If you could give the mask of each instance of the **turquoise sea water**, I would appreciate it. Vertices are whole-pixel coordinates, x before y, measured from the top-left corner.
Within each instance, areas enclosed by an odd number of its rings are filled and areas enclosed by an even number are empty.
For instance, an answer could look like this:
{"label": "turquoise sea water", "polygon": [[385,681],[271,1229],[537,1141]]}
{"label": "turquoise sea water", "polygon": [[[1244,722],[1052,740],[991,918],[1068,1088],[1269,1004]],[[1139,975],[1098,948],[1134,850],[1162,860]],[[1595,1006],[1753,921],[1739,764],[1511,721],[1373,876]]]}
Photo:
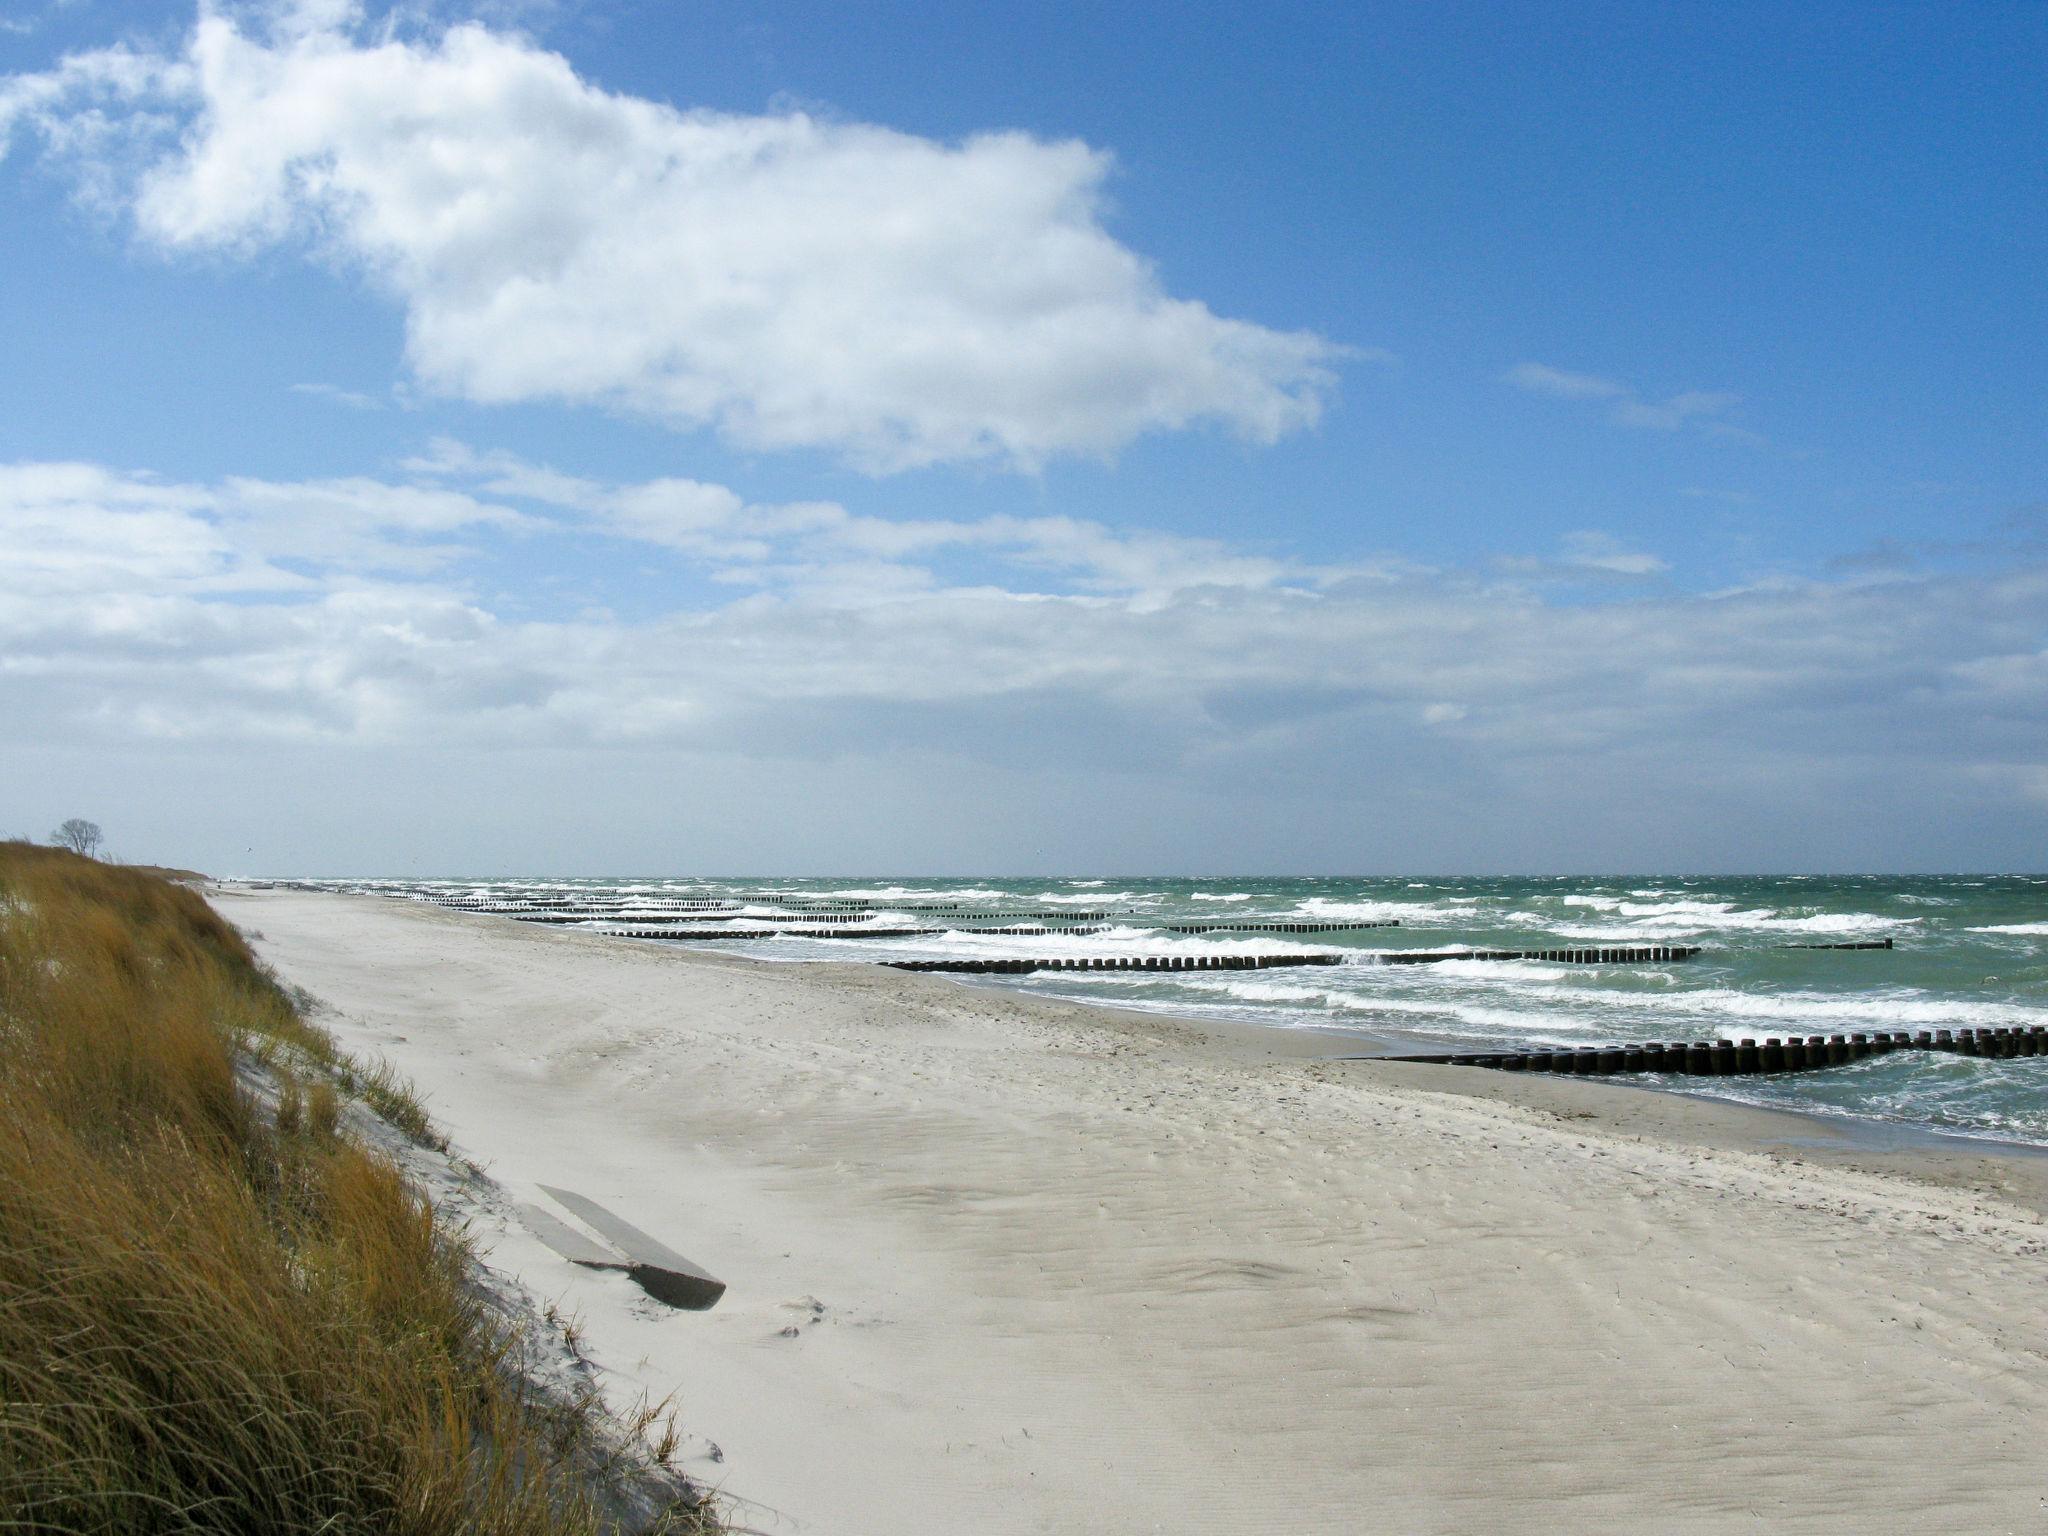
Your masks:
{"label": "turquoise sea water", "polygon": [[[400,895],[477,896],[544,903],[569,898],[651,904],[691,896],[739,903],[730,923],[691,924],[706,946],[776,960],[1324,952],[1344,956],[1346,964],[1294,970],[1174,973],[1046,973],[999,983],[1122,1007],[1357,1034],[1361,1049],[1407,1050],[2048,1024],[2048,876],[1925,877],[1282,879],[732,879],[341,881],[323,883]],[[2048,1058],[1999,1061],[1909,1051],[1814,1073],[1732,1080],[1670,1080],[1666,1085],[1754,1103],[2048,1145]],[[1534,949],[1632,942],[1701,945],[1698,957],[1681,963],[1587,966],[1478,960],[1398,967],[1375,963],[1379,950],[1469,948]],[[709,938],[724,928],[802,925],[783,902],[834,902],[859,915],[844,938]],[[1163,932],[1170,923],[1398,920],[1399,927],[1321,934]],[[1018,912],[1108,915],[1087,920],[1029,919],[1042,934],[977,932]],[[1889,937],[1890,951],[1790,947]],[[912,938],[857,938],[861,928],[932,929]]]}

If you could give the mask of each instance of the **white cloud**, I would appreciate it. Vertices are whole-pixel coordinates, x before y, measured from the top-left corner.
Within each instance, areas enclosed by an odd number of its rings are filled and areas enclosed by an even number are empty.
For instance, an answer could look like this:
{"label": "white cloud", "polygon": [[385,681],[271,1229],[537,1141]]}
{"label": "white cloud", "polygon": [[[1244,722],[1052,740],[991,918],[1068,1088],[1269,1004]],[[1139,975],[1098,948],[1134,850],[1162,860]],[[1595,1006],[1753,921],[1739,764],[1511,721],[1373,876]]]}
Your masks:
{"label": "white cloud", "polygon": [[1731,392],[1719,391],[1684,391],[1657,402],[1630,399],[1617,404],[1613,419],[1624,425],[1664,431],[1672,431],[1693,422],[1714,422],[1740,404],[1741,397]]}
{"label": "white cloud", "polygon": [[[0,475],[0,709],[18,740],[91,743],[118,762],[148,763],[171,742],[261,752],[295,741],[399,763],[375,794],[402,793],[404,762],[434,752],[554,754],[595,786],[666,754],[746,766],[755,798],[730,790],[721,813],[769,818],[785,774],[913,752],[925,763],[1042,786],[1081,777],[1126,785],[1125,805],[1202,796],[1211,807],[1293,795],[1317,818],[1352,805],[1368,825],[1424,816],[1439,840],[1401,843],[1411,860],[1480,829],[1538,862],[1569,863],[1584,826],[1655,829],[1629,845],[1639,866],[1738,846],[1776,863],[1827,856],[1845,807],[1966,806],[1990,828],[2040,825],[2037,764],[2048,757],[2047,568],[1859,583],[1784,582],[1768,589],[1587,604],[1546,601],[1540,580],[1407,568],[1343,571],[1265,560],[1233,548],[1052,518],[890,523],[831,504],[762,505],[701,481],[608,484],[442,443],[407,480],[181,484],[81,465],[14,465]],[[494,598],[478,577],[529,545],[534,564],[594,534],[634,541],[649,559],[722,580],[713,595],[606,615],[636,581],[607,561],[552,614]],[[1645,574],[1655,558],[1585,534],[1553,561]]]}
{"label": "white cloud", "polygon": [[1626,577],[1644,577],[1663,574],[1670,569],[1668,562],[1652,553],[1627,549],[1610,535],[1596,531],[1579,531],[1565,536],[1563,563],[1580,569]]}
{"label": "white cloud", "polygon": [[[824,572],[864,567],[876,576],[906,560],[959,551],[998,559],[1090,591],[1119,594],[1144,602],[1196,587],[1263,587],[1327,576],[1291,562],[1244,554],[1215,541],[1140,529],[1126,534],[1091,521],[1055,516],[908,520],[859,515],[831,502],[750,503],[729,488],[676,477],[620,486],[569,476],[503,452],[479,454],[460,442],[442,438],[404,467],[424,481],[462,483],[493,497],[527,500],[576,517],[579,526],[611,536],[665,547],[704,562],[722,580],[756,582],[804,570],[815,590],[824,590]],[[830,583],[854,593],[861,583],[835,576]]]}
{"label": "white cloud", "polygon": [[1724,391],[1685,390],[1660,400],[1644,397],[1630,385],[1606,377],[1563,370],[1536,362],[1523,362],[1505,372],[1502,380],[1525,392],[1563,400],[1605,402],[1609,421],[1632,428],[1669,432],[1690,426],[1718,435],[1761,443],[1761,436],[1726,419],[1743,403],[1740,394]]}
{"label": "white cloud", "polygon": [[1527,578],[1569,581],[1638,581],[1665,574],[1671,569],[1667,561],[1652,553],[1627,548],[1611,535],[1600,531],[1579,531],[1565,535],[1560,552],[1549,557],[1515,555],[1499,557],[1497,567]]}
{"label": "white cloud", "polygon": [[1567,399],[1610,399],[1630,395],[1628,388],[1612,380],[1596,376],[1571,372],[1532,362],[1525,362],[1509,370],[1505,377],[1507,381],[1529,392]]}
{"label": "white cloud", "polygon": [[532,521],[518,512],[439,487],[398,485],[358,478],[286,483],[236,477],[212,486],[177,484],[77,463],[0,464],[0,550],[6,558],[5,594],[30,607],[42,599],[117,594],[124,602],[171,594],[194,598],[220,593],[295,592],[316,585],[298,566],[317,567],[324,580],[380,573],[419,574],[448,565],[467,551],[445,537],[490,528],[517,530]]}
{"label": "white cloud", "polygon": [[366,392],[351,390],[324,382],[300,382],[287,387],[293,393],[327,401],[357,410],[370,411],[383,409],[385,402]]}
{"label": "white cloud", "polygon": [[120,51],[68,59],[57,70],[0,84],[0,143],[10,122],[28,121],[106,198],[123,198],[143,238],[164,250],[242,250],[301,240],[369,276],[405,306],[409,363],[425,387],[487,403],[545,399],[613,404],[685,427],[710,425],[749,447],[829,449],[875,471],[966,459],[1032,466],[1058,454],[1108,454],[1142,434],[1212,424],[1266,443],[1316,420],[1343,350],[1319,337],[1226,318],[1165,292],[1151,266],[1103,227],[1109,156],[1084,144],[993,132],[950,143],[793,112],[758,117],[686,110],[594,88],[560,56],[470,23],[428,39],[361,41],[347,6],[319,6],[256,30],[204,9],[184,56],[154,59]]}

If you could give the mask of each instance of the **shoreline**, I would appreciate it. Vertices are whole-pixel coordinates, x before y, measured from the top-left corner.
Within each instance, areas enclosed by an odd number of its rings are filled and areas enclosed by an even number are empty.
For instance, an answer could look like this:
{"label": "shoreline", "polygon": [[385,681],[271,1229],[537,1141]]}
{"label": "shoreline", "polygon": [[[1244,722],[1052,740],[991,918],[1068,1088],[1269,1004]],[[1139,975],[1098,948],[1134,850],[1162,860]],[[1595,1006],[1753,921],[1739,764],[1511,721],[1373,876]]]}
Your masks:
{"label": "shoreline", "polygon": [[[1395,1054],[1328,1054],[1296,1040],[1356,1046],[1371,1036],[1317,1026],[1279,1027],[1028,992],[988,980],[943,974],[934,979],[1007,997],[1034,997],[1123,1019],[1176,1025],[1222,1047],[1272,1059],[1359,1064],[1377,1086],[1398,1086],[1401,1077],[1382,1075],[1380,1069],[1419,1074],[1415,1082],[1433,1092],[1553,1109],[1562,1107],[1616,1129],[1637,1129],[1647,1122],[1661,1125],[1672,1140],[1764,1152],[1813,1153],[1831,1162],[1918,1177],[1956,1178],[1980,1160],[2011,1161],[2026,1174],[2018,1183],[2037,1210],[2048,1216],[2048,1145],[1801,1107],[1765,1107],[1730,1098],[1615,1077],[1517,1076],[1483,1069],[1401,1061]],[[1617,1091],[1703,1107],[1703,1116],[1677,1111],[1668,1119],[1626,1111],[1602,1113],[1604,1093]]]}
{"label": "shoreline", "polygon": [[2048,1426],[2048,1388],[2018,1364],[2048,1354],[2048,1331],[2027,1304],[2048,1239],[2048,1161],[1993,1148],[1858,1147],[1819,1118],[1613,1084],[1331,1057],[1349,1038],[1100,1007],[855,964],[781,965],[357,897],[217,888],[213,897],[283,975],[331,1005],[322,1022],[355,1048],[381,1052],[421,1088],[441,1126],[515,1195],[538,1182],[568,1183],[707,1266],[732,1288],[712,1313],[657,1316],[625,1283],[574,1271],[511,1222],[489,1234],[493,1261],[582,1316],[590,1353],[625,1392],[677,1393],[689,1475],[732,1496],[740,1523],[765,1531],[1236,1528],[1247,1508],[1278,1510],[1290,1531],[1453,1530],[2021,1529],[2040,1515],[2026,1450]]}

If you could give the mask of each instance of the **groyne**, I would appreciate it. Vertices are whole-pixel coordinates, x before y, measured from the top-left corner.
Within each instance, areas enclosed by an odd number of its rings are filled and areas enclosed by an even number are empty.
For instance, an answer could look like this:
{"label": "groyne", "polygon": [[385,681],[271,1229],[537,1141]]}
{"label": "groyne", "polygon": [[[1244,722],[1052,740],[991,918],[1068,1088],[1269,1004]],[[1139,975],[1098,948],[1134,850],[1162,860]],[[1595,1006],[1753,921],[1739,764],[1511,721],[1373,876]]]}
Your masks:
{"label": "groyne", "polygon": [[1163,925],[1160,931],[1189,935],[1197,935],[1215,932],[1267,932],[1314,933],[1369,930],[1399,927],[1399,920],[1341,921],[1322,922],[1312,921],[1220,921]]}
{"label": "groyne", "polygon": [[1943,1052],[1979,1058],[2004,1059],[2048,1055],[2048,1026],[1864,1033],[1673,1042],[1628,1042],[1594,1046],[1526,1051],[1491,1051],[1347,1058],[1477,1067],[1576,1076],[1660,1073],[1692,1076],[1748,1076],[1823,1069],[1901,1050]]}
{"label": "groyne", "polygon": [[1452,961],[1538,961],[1563,964],[1634,964],[1685,961],[1700,953],[1700,946],[1657,946],[1623,947],[1577,947],[1541,950],[1496,950],[1382,951],[1364,952],[1370,957],[1363,962],[1391,965],[1437,963]]}
{"label": "groyne", "polygon": [[939,936],[945,930],[907,927],[856,929],[812,928],[798,927],[686,930],[677,928],[637,926],[612,923],[604,928],[592,930],[605,936],[664,940],[681,942],[767,939],[781,937],[827,940],[896,939]]}
{"label": "groyne", "polygon": [[884,961],[885,966],[909,971],[1001,975],[1018,975],[1041,971],[1121,971],[1125,972],[1232,971],[1308,966],[1333,966],[1345,963],[1345,957],[1332,954],[1287,954],[1279,955],[1193,955],[1012,959],[978,958]]}

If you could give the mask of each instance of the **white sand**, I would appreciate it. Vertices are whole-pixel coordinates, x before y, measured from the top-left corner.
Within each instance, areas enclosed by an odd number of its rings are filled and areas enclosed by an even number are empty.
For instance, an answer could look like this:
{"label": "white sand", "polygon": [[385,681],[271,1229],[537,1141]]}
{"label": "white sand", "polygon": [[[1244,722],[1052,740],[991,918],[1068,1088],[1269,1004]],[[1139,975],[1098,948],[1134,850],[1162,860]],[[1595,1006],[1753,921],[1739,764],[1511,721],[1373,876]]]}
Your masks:
{"label": "white sand", "polygon": [[661,1309],[621,1276],[576,1270],[515,1225],[493,1237],[492,1261],[583,1315],[587,1350],[632,1393],[675,1394],[697,1478],[726,1491],[738,1523],[767,1532],[1145,1532],[2039,1531],[2048,1526],[2048,1349],[2038,1171],[2023,1162],[1758,1151],[1756,1138],[1800,1123],[1607,1087],[1435,1069],[1342,1066],[1263,1052],[1246,1038],[861,966],[774,966],[359,897],[228,890],[214,898],[280,971],[333,1006],[323,1019],[350,1049],[384,1053],[419,1085],[443,1128],[521,1199],[546,1182],[592,1195],[727,1280],[729,1295],[709,1314]]}

